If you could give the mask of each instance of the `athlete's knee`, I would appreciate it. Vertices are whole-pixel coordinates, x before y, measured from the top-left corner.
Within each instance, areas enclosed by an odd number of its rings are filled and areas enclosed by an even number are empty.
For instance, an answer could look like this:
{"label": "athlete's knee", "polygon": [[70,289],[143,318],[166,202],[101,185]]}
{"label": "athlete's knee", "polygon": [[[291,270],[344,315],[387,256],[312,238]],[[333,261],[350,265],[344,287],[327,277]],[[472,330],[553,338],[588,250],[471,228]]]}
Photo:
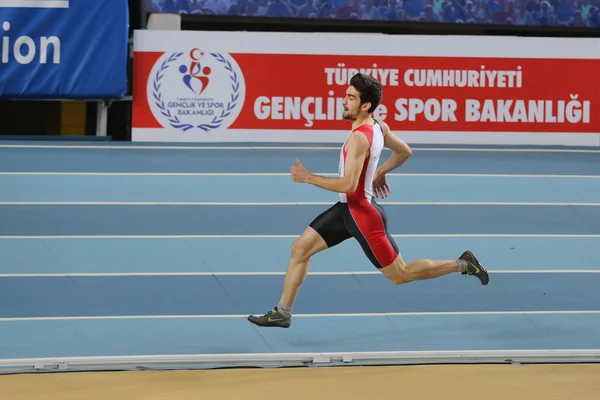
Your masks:
{"label": "athlete's knee", "polygon": [[396,268],[395,268],[393,273],[390,279],[395,285],[399,285],[404,284],[409,282],[408,277],[408,275],[403,267],[398,267]]}
{"label": "athlete's knee", "polygon": [[320,246],[315,241],[310,238],[305,236],[301,236],[292,243],[291,250],[291,255],[292,259],[298,262],[303,262],[308,260],[315,253],[320,250]]}
{"label": "athlete's knee", "polygon": [[307,250],[308,246],[302,238],[298,238],[292,243],[291,248],[291,257],[296,260],[299,261],[304,261],[305,258],[307,258],[308,251]]}
{"label": "athlete's knee", "polygon": [[407,283],[410,281],[408,272],[406,266],[404,262],[399,255],[391,264],[386,266],[381,269],[382,273],[393,283],[396,285],[399,285]]}

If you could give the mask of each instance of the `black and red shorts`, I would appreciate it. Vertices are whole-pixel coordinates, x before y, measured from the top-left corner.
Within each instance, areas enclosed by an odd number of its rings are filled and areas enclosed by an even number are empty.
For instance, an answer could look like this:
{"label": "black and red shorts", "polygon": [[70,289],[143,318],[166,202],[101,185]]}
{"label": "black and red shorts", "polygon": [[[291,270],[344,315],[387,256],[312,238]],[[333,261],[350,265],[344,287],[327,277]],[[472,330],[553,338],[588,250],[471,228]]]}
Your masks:
{"label": "black and red shorts", "polygon": [[352,237],[357,240],[368,258],[376,268],[382,268],[391,264],[396,258],[399,253],[398,247],[387,228],[387,216],[384,209],[372,199],[371,203],[365,198],[358,200],[353,200],[348,203],[338,202],[318,216],[310,223],[310,227],[316,230],[330,248]]}

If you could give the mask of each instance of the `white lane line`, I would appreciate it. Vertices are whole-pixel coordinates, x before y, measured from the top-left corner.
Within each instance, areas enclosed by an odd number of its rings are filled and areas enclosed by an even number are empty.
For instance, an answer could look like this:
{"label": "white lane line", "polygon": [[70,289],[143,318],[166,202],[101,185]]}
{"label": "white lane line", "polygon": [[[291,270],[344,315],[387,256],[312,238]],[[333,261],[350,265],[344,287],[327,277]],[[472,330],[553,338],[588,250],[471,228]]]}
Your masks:
{"label": "white lane line", "polygon": [[[98,272],[94,273],[90,272],[74,273],[16,273],[12,274],[8,273],[0,274],[0,278],[36,278],[59,277],[125,277],[148,276],[284,276],[286,271],[260,271],[252,272],[244,271],[236,272],[232,271],[224,272],[211,272],[199,271],[197,272]],[[600,273],[600,270],[547,270],[489,270],[489,274],[575,274]],[[307,275],[320,276],[337,276],[360,275],[381,275],[380,271],[309,271]]]}
{"label": "white lane line", "polygon": [[[0,236],[0,240],[27,239],[70,239],[154,239],[286,239],[299,237],[299,235],[236,235],[231,235],[50,235]],[[600,234],[391,234],[396,238],[593,238],[595,239],[600,238]]]}
{"label": "white lane line", "polygon": [[[4,172],[0,171],[0,176],[177,176],[200,177],[222,177],[226,176],[235,177],[259,177],[282,176],[290,176],[289,172],[270,172],[266,173],[254,172],[250,172],[246,173],[242,172],[12,172],[8,171]],[[387,177],[475,177],[488,178],[492,177],[503,178],[546,179],[599,179],[600,175],[574,175],[518,174],[455,173],[388,173]],[[334,172],[316,172],[317,175],[330,176],[337,176],[338,174]]]}
{"label": "white lane line", "polygon": [[[344,318],[355,317],[397,317],[426,316],[459,316],[482,315],[582,315],[600,314],[600,310],[570,310],[566,311],[560,310],[558,311],[491,311],[469,312],[402,312],[380,313],[341,313],[319,314],[294,314],[294,318],[323,318],[340,317]],[[195,315],[132,315],[122,316],[118,315],[94,316],[72,316],[50,317],[26,317],[0,318],[0,322],[25,321],[67,321],[90,320],[129,319],[231,319],[246,318],[249,314],[197,314]],[[259,311],[254,315],[260,315],[264,313]]]}
{"label": "white lane line", "polygon": [[[286,150],[328,150],[339,151],[341,145],[305,146],[216,146],[209,146],[189,145],[191,146],[163,145],[150,146],[144,145],[65,145],[0,144],[0,148],[33,148],[56,149],[79,149],[102,150],[206,150],[273,150],[277,151]],[[588,149],[534,148],[492,148],[472,147],[468,148],[462,147],[424,147],[412,146],[412,151],[454,152],[509,152],[556,153],[600,153],[600,150],[592,148]],[[385,151],[390,151],[386,147]]]}
{"label": "white lane line", "polygon": [[[199,202],[188,202],[184,201],[178,202],[155,202],[151,201],[143,202],[133,201],[129,202],[119,201],[112,202],[108,201],[50,201],[28,202],[23,201],[15,202],[5,201],[7,202],[0,202],[0,205],[105,205],[128,206],[302,206],[317,205],[328,206],[333,205],[336,201],[304,202]],[[429,202],[425,201],[417,202],[378,201],[378,204],[385,205],[424,205],[429,206],[433,205],[444,206],[562,206],[566,206],[599,207],[600,203],[588,202],[481,202]]]}

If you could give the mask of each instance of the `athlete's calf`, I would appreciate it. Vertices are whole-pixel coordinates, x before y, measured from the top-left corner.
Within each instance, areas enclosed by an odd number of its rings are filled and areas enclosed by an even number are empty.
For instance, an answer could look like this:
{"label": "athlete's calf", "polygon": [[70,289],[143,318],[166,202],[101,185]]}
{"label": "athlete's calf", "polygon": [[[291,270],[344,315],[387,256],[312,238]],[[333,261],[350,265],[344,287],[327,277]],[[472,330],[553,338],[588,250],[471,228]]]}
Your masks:
{"label": "athlete's calf", "polygon": [[413,281],[431,279],[443,276],[452,273],[459,273],[477,276],[483,285],[487,285],[489,278],[487,272],[470,251],[465,251],[457,260],[439,260],[421,259],[405,263],[400,253],[393,263],[381,269],[384,276],[397,285],[408,283]]}

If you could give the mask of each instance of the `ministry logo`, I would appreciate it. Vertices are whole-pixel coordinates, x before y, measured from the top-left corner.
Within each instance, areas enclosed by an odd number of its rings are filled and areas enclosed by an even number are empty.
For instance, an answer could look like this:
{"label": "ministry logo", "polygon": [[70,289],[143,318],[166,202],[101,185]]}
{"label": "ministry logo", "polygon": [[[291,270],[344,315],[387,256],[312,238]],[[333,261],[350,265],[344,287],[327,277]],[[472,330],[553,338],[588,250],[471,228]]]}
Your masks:
{"label": "ministry logo", "polygon": [[222,127],[227,128],[238,116],[244,101],[245,89],[243,74],[234,59],[227,54],[206,52],[198,48],[193,48],[188,53],[178,52],[164,54],[155,64],[150,74],[147,91],[150,108],[157,119],[164,127],[169,126],[182,131],[195,130],[209,132]]}

